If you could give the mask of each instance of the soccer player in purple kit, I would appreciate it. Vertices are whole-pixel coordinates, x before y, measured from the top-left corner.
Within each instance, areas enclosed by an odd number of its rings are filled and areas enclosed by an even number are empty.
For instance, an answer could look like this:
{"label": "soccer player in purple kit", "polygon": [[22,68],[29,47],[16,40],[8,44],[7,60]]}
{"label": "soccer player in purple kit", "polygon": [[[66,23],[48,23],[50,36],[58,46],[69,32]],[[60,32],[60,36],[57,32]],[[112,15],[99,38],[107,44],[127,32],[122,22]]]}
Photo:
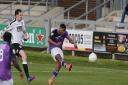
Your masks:
{"label": "soccer player in purple kit", "polygon": [[4,42],[1,44],[0,45],[0,85],[13,85],[13,81],[11,71],[11,62],[13,62],[13,63],[16,68],[20,73],[21,77],[23,77],[23,74],[21,68],[20,69],[18,62],[17,64],[16,58],[12,51],[11,44],[10,46],[11,40],[11,33],[7,32],[5,32],[3,36],[3,38]]}
{"label": "soccer player in purple kit", "polygon": [[62,66],[66,68],[67,70],[71,71],[72,67],[72,64],[69,64],[64,61],[64,57],[62,49],[63,42],[66,37],[69,41],[70,42],[75,45],[74,46],[76,49],[77,47],[77,45],[76,44],[68,34],[67,30],[66,32],[66,28],[65,24],[60,24],[60,25],[59,29],[54,29],[51,33],[48,40],[50,48],[50,52],[56,64],[56,66],[55,70],[54,70],[52,75],[50,79],[48,80],[48,84],[51,85],[52,85],[55,79],[55,78],[58,74]]}

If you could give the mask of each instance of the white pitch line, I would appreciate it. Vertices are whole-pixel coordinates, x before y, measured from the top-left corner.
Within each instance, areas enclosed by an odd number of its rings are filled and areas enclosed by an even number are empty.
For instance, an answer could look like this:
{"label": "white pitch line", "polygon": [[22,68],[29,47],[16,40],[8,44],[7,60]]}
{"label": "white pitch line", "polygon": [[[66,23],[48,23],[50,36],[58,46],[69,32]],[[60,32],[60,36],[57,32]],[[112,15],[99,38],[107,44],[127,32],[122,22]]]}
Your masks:
{"label": "white pitch line", "polygon": [[[33,65],[31,64],[37,65],[48,66],[46,65],[55,66],[55,63],[51,64],[47,64],[35,63],[31,63],[31,62],[28,64]],[[76,67],[82,67],[79,65],[72,65]]]}
{"label": "white pitch line", "polygon": [[[48,73],[53,71],[31,71],[29,72],[38,73],[36,72],[43,73]],[[81,73],[85,73],[87,71],[71,71],[71,73]],[[59,71],[62,73],[70,73],[69,71]],[[18,73],[18,71],[17,71],[13,71],[11,72]]]}
{"label": "white pitch line", "polygon": [[[101,68],[95,67],[89,67],[87,68],[91,68],[100,69],[98,70],[106,69],[105,73],[106,72],[123,72],[128,73],[128,71],[127,70],[117,69],[105,68],[99,67]],[[92,71],[85,70],[83,71],[70,71],[73,73],[81,73],[90,72],[94,72]],[[52,64],[48,64],[34,63],[30,62],[29,64],[41,65],[45,66],[50,65],[54,65],[54,63]],[[31,72],[35,72],[33,73],[40,72],[45,73],[49,72],[53,72],[51,71],[29,71]],[[63,73],[68,73],[68,71],[59,71]],[[76,67],[80,67],[82,66],[76,65],[73,66]],[[83,67],[86,69],[87,67]],[[16,72],[18,71],[14,71],[12,72]],[[98,72],[101,73],[103,72]]]}
{"label": "white pitch line", "polygon": [[[93,68],[101,70],[104,69],[109,70],[105,72],[111,72],[116,71],[117,72],[122,71],[126,73],[128,73],[128,71],[127,70],[117,69],[106,68],[100,67],[101,68],[95,67],[88,67],[89,68]],[[37,63],[33,63],[31,64],[40,65],[45,65],[43,66],[51,65],[55,65],[53,64],[43,64]],[[80,73],[84,72],[87,72],[87,70],[82,71],[70,71],[73,72],[82,72]],[[82,66],[76,65],[73,66],[76,67],[80,67]],[[88,68],[86,67],[84,67],[84,69]],[[64,71],[59,71],[62,72]],[[65,70],[65,72],[66,72],[66,71]]]}
{"label": "white pitch line", "polygon": [[[60,71],[60,73],[93,73],[95,71],[85,70],[83,71],[70,71],[72,72],[66,71]],[[119,72],[128,73],[128,71],[124,70],[118,70],[116,69],[112,70],[108,69],[107,71],[104,71],[108,73],[115,72]],[[51,73],[53,71],[31,71],[29,72],[36,73]],[[105,72],[98,71],[95,73],[103,73]],[[11,72],[18,73],[18,71],[17,71],[13,71]],[[102,67],[102,69],[103,69],[103,68]]]}

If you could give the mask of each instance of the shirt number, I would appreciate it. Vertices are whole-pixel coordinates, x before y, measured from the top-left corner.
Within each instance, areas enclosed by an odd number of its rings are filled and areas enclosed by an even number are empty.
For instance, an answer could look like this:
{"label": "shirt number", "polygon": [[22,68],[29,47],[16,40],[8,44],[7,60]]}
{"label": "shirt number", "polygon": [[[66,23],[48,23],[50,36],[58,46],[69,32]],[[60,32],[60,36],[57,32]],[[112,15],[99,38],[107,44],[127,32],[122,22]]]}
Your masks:
{"label": "shirt number", "polygon": [[22,30],[22,26],[18,26],[17,28],[17,32],[21,32]]}
{"label": "shirt number", "polygon": [[0,62],[4,61],[3,60],[3,49],[0,49]]}

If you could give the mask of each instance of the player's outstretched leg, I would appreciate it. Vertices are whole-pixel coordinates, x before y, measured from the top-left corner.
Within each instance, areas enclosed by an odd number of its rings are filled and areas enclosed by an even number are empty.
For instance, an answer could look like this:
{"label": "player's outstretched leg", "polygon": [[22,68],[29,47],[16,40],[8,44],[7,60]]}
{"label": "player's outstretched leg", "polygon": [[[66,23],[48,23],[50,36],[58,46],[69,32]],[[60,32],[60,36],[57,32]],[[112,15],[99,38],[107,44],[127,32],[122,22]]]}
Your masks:
{"label": "player's outstretched leg", "polygon": [[48,85],[52,85],[55,79],[55,78],[58,74],[58,70],[55,69],[53,72],[52,76],[51,77],[48,81]]}
{"label": "player's outstretched leg", "polygon": [[60,56],[61,55],[56,55],[55,59],[56,57],[56,66],[55,70],[54,70],[52,75],[50,79],[48,81],[48,85],[52,85],[55,80],[55,79],[57,76],[61,68],[61,60],[62,60]]}
{"label": "player's outstretched leg", "polygon": [[22,62],[23,66],[23,68],[26,75],[27,81],[29,83],[36,78],[34,76],[30,76],[29,73],[27,61],[27,57],[24,51],[22,50],[21,49],[20,54],[22,57],[23,64]]}
{"label": "player's outstretched leg", "polygon": [[59,66],[62,64],[58,64],[57,68],[54,70],[51,77],[48,81],[48,85],[52,85],[55,80],[55,79],[57,76],[61,67]]}
{"label": "player's outstretched leg", "polygon": [[73,70],[72,69],[72,64],[68,64],[64,62],[66,61],[62,60],[61,63],[61,65],[67,69],[69,71]]}

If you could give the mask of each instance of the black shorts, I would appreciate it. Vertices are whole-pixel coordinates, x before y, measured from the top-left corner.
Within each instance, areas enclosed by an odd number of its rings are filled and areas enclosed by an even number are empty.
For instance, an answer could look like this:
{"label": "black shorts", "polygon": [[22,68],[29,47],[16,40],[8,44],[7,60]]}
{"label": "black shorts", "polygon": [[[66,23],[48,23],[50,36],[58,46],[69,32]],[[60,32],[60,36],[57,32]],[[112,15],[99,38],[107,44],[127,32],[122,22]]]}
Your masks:
{"label": "black shorts", "polygon": [[12,46],[13,53],[17,56],[20,56],[19,52],[21,51],[19,50],[23,50],[23,49],[22,45],[21,45],[17,43],[13,43]]}

